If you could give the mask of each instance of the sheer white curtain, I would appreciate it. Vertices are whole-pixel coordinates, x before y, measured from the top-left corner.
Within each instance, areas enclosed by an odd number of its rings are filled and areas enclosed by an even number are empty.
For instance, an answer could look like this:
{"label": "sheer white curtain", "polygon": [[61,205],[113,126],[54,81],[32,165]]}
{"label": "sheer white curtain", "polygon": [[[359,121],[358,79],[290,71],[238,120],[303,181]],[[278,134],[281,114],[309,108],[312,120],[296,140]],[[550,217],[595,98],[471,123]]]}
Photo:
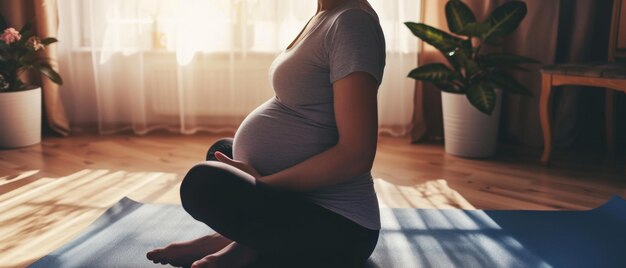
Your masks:
{"label": "sheer white curtain", "polygon": [[[95,128],[103,134],[129,130],[142,134],[155,129],[164,129],[187,134],[202,131],[234,131],[247,114],[274,94],[269,84],[268,69],[275,56],[292,41],[316,10],[316,0],[70,0],[58,1],[60,22],[59,39],[59,60],[66,83],[63,87],[63,98],[68,107],[69,117],[75,129]],[[403,25],[403,21],[419,19],[419,0],[369,0],[380,16],[387,43],[387,65],[384,80],[379,93],[380,131],[398,135],[405,134],[410,127],[413,103],[413,81],[405,77],[408,71],[416,65],[417,41]]]}

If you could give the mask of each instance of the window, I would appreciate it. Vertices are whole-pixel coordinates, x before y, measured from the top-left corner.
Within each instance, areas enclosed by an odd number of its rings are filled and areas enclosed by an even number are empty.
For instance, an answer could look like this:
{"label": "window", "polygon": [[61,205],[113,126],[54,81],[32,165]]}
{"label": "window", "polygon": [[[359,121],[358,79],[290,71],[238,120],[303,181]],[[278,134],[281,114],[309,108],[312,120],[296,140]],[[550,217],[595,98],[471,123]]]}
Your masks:
{"label": "window", "polygon": [[[199,129],[223,129],[222,126],[236,127],[243,117],[274,94],[268,76],[268,70],[276,55],[291,42],[314,13],[318,1],[312,0],[58,0],[60,24],[59,33],[59,62],[61,70],[67,78],[63,87],[67,96],[73,122],[97,122],[101,133],[111,133],[130,128],[142,133],[155,128],[179,128],[182,133],[190,133]],[[417,40],[402,23],[406,21],[418,21],[420,0],[368,0],[378,13],[385,34],[387,49],[387,64],[379,95],[380,125],[394,133],[405,133],[410,125],[412,114],[412,95],[414,82],[406,77],[406,73],[417,65]]]}

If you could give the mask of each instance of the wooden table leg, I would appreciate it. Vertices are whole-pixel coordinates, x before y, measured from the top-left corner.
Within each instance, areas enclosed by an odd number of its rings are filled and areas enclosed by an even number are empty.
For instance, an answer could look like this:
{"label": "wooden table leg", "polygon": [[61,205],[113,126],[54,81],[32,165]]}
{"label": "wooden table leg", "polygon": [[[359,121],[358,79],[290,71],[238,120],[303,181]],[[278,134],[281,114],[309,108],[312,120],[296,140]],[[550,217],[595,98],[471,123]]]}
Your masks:
{"label": "wooden table leg", "polygon": [[542,84],[540,100],[540,119],[543,133],[544,143],[544,150],[543,154],[541,158],[541,162],[546,165],[549,163],[551,153],[552,149],[552,139],[550,114],[552,83],[552,76],[549,74],[542,74]]}

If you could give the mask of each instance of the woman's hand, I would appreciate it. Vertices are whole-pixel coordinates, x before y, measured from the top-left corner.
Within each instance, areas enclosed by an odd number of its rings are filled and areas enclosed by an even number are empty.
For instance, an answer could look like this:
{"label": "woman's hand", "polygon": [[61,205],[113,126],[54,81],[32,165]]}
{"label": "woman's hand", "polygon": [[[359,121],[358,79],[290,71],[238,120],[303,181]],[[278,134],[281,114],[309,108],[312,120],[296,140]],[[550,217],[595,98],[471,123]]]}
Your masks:
{"label": "woman's hand", "polygon": [[215,156],[219,161],[232,166],[245,172],[251,175],[256,179],[258,179],[262,177],[253,167],[248,164],[241,161],[237,161],[230,158],[224,154],[218,151],[216,153],[215,151]]}

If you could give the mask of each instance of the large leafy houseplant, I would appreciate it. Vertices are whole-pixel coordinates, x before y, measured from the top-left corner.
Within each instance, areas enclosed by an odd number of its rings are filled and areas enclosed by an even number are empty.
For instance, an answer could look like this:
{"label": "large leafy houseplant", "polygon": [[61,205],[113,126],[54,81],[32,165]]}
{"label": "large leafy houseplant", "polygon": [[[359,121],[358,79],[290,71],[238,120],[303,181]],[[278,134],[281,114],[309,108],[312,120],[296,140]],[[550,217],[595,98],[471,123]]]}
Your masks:
{"label": "large leafy houseplant", "polygon": [[0,16],[0,48],[0,92],[10,92],[24,90],[28,88],[20,78],[22,73],[26,71],[33,70],[42,74],[49,78],[53,82],[59,84],[63,84],[62,77],[50,66],[49,59],[39,55],[39,51],[45,49],[45,47],[53,43],[57,42],[57,39],[51,37],[43,38],[36,36],[33,32],[31,22],[25,24],[20,31],[10,27],[7,27],[5,22]]}
{"label": "large leafy houseplant", "polygon": [[449,0],[445,7],[445,11],[448,27],[451,34],[422,23],[406,22],[405,24],[415,36],[438,49],[446,57],[450,67],[442,63],[434,63],[421,66],[411,71],[409,77],[419,80],[433,83],[440,90],[451,93],[464,94],[472,105],[482,112],[489,115],[493,112],[496,100],[496,89],[528,96],[532,96],[531,92],[508,73],[507,69],[527,70],[520,65],[539,62],[531,58],[507,53],[483,53],[485,45],[500,46],[503,37],[513,32],[524,18],[527,12],[526,3],[519,1],[508,2],[498,7],[482,22],[477,21],[475,16],[468,6],[459,0]]}

